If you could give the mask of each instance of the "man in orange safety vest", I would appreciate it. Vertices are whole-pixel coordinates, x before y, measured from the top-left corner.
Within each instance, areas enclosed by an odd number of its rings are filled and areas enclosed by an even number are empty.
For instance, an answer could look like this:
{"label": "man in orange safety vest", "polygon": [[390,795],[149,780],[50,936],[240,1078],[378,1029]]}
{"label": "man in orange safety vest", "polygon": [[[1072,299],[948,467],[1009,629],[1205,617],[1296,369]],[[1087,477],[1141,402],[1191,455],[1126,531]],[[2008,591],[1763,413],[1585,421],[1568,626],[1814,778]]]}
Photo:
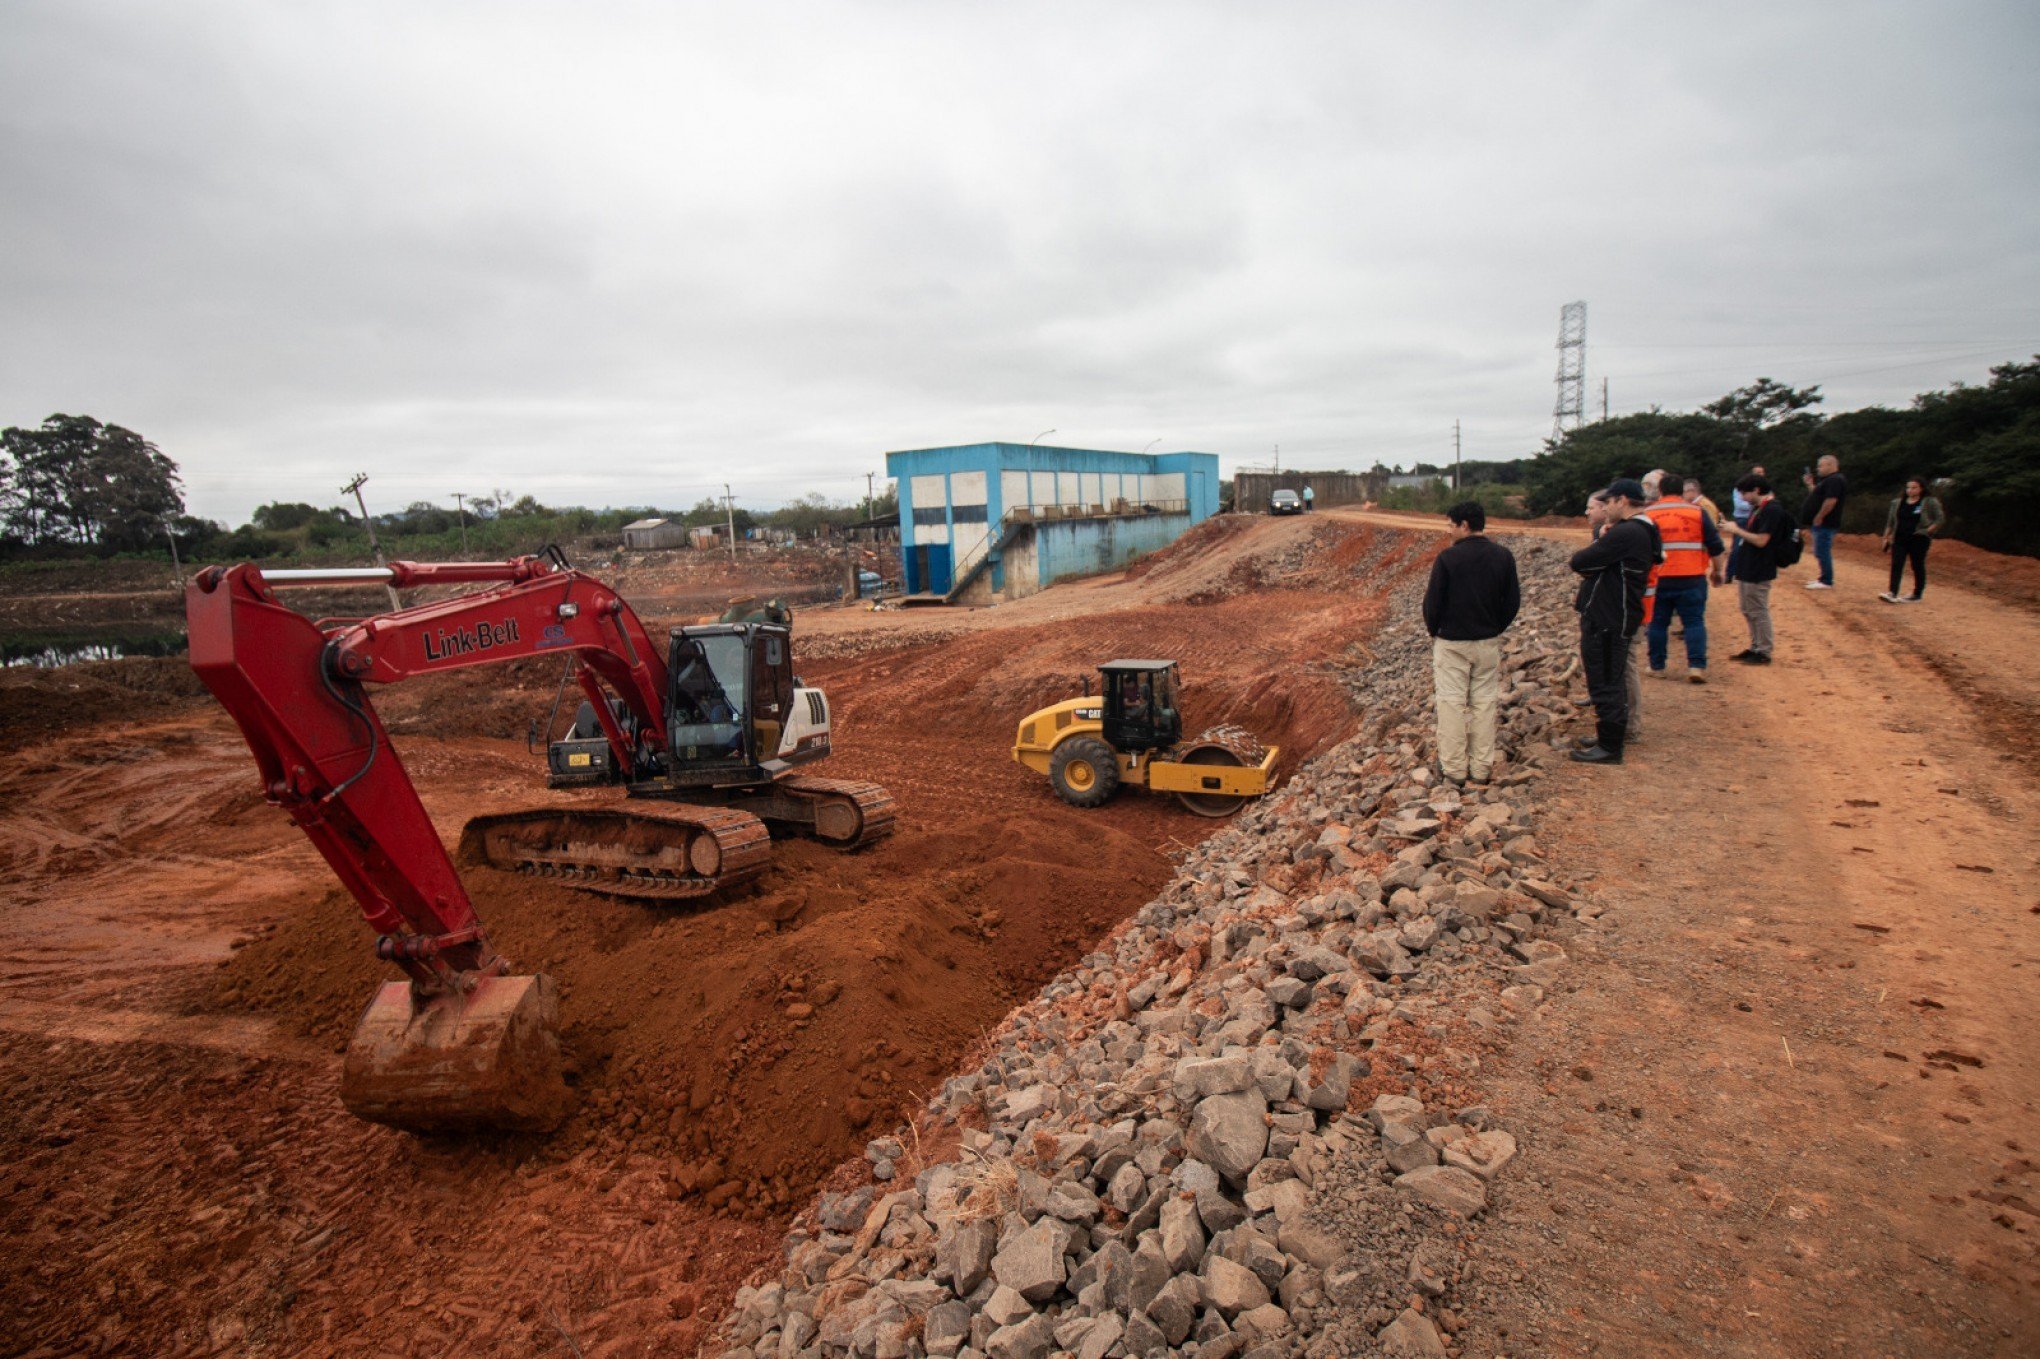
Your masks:
{"label": "man in orange safety vest", "polygon": [[1704,684],[1707,664],[1705,614],[1709,582],[1721,583],[1725,546],[1713,518],[1703,508],[1682,498],[1684,479],[1667,472],[1661,479],[1657,498],[1640,512],[1657,525],[1665,557],[1645,589],[1652,605],[1645,637],[1650,674],[1661,678],[1666,676],[1669,626],[1676,616],[1683,624],[1689,681]]}

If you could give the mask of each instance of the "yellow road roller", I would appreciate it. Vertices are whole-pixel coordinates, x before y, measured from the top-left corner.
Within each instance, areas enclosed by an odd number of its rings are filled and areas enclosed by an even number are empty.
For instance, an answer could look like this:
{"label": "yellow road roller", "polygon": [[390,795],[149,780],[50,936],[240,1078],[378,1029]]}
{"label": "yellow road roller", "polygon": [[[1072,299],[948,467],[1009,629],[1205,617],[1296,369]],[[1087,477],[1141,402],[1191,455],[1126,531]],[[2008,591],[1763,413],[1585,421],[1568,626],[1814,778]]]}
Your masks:
{"label": "yellow road roller", "polygon": [[1018,726],[1013,759],[1047,776],[1056,793],[1071,805],[1087,808],[1103,805],[1122,784],[1173,794],[1186,809],[1203,816],[1224,818],[1267,791],[1279,751],[1233,725],[1213,727],[1188,742],[1182,739],[1177,662],[1128,659],[1100,665],[1100,693],[1069,699],[1028,715]]}

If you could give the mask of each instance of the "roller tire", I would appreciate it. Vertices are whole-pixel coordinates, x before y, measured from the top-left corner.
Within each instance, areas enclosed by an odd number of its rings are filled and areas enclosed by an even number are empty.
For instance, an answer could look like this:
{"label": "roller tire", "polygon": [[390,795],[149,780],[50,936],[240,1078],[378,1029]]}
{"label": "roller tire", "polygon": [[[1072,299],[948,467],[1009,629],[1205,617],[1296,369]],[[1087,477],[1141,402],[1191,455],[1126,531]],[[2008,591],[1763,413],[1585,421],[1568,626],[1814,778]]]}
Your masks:
{"label": "roller tire", "polygon": [[1094,808],[1109,800],[1116,791],[1120,781],[1117,757],[1109,745],[1095,737],[1073,737],[1059,744],[1051,755],[1049,773],[1051,784],[1058,796],[1071,805],[1083,808]]}

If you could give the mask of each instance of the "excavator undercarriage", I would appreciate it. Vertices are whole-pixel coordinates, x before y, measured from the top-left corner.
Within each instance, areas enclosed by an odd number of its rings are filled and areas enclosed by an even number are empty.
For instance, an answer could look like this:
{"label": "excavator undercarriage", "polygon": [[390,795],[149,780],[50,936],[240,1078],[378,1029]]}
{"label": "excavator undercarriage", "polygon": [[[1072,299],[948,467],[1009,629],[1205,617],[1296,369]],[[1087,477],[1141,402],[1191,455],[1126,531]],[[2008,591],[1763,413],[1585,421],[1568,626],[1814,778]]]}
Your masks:
{"label": "excavator undercarriage", "polygon": [[668,902],[703,897],[758,877],[769,866],[771,834],[801,834],[841,849],[855,849],[890,834],[894,821],[891,797],[877,784],[790,775],[756,794],[733,796],[719,806],[661,803],[642,798],[610,807],[541,808],[471,818],[464,828],[457,856],[459,864],[523,873],[604,895]]}

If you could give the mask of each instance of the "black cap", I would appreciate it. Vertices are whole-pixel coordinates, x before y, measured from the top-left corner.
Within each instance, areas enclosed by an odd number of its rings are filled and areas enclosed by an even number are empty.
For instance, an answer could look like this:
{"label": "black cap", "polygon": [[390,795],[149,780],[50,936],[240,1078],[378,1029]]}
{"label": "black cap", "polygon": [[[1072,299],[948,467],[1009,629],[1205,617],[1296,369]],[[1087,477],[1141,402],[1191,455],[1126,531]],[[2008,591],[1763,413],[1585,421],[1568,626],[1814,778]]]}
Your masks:
{"label": "black cap", "polygon": [[1604,493],[1611,499],[1622,498],[1640,506],[1649,502],[1649,498],[1640,481],[1628,478],[1620,478],[1610,484]]}

